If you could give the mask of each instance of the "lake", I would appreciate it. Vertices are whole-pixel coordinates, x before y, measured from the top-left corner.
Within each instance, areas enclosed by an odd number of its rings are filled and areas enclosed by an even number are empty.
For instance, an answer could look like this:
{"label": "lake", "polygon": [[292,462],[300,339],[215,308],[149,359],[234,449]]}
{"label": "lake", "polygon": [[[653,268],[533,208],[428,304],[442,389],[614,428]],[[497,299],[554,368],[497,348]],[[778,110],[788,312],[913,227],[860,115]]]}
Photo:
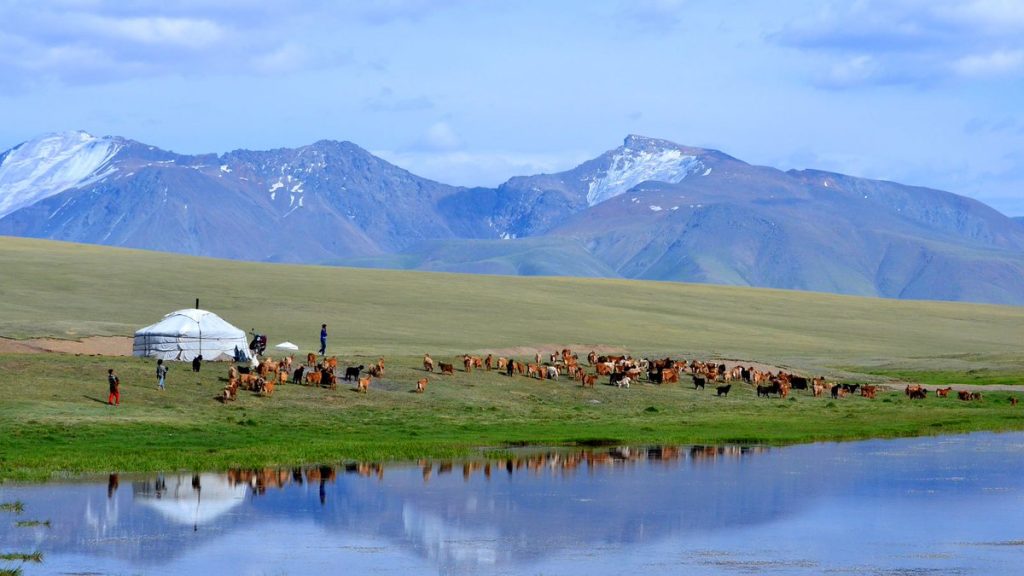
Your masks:
{"label": "lake", "polygon": [[[0,512],[0,552],[43,552],[42,564],[0,561],[0,568],[22,566],[25,575],[65,573],[134,574],[301,574],[345,572],[355,574],[879,574],[1024,574],[1024,433],[969,435],[776,447],[633,447],[511,450],[470,460],[233,471],[227,473],[122,475],[39,485],[0,484],[0,502],[23,502],[23,513]],[[49,525],[17,526],[18,522],[49,521]]]}

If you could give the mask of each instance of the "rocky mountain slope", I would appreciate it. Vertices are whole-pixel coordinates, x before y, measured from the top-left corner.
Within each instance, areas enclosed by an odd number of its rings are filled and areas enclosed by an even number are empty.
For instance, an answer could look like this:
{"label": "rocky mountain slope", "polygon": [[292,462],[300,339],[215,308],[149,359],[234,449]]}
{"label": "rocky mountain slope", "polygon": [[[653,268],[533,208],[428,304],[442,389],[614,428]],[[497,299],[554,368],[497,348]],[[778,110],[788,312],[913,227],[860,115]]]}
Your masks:
{"label": "rocky mountain slope", "polygon": [[606,276],[789,288],[878,296],[1024,304],[1024,225],[976,201],[942,191],[811,170],[785,172],[746,163],[718,151],[682,146],[662,140],[629,135],[621,146],[565,172],[513,178],[495,189],[454,187],[418,177],[348,142],[323,141],[299,148],[185,156],[119,137],[97,137],[76,132],[43,136],[0,154],[0,234],[123,246],[238,259],[511,274]]}

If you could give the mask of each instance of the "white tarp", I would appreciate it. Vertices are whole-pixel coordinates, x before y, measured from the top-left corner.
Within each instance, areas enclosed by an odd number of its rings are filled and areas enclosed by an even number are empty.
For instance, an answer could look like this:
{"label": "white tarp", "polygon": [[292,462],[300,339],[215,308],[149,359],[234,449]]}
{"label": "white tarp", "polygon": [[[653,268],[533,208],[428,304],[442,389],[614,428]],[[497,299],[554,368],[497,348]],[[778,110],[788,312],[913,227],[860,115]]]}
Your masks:
{"label": "white tarp", "polygon": [[197,309],[185,309],[168,314],[159,322],[136,331],[134,338],[133,355],[179,361],[190,361],[201,354],[204,361],[227,360],[234,360],[237,352],[245,358],[250,357],[245,333],[211,312]]}
{"label": "white tarp", "polygon": [[276,349],[295,351],[299,349],[297,345],[287,341],[280,343],[275,346]]}

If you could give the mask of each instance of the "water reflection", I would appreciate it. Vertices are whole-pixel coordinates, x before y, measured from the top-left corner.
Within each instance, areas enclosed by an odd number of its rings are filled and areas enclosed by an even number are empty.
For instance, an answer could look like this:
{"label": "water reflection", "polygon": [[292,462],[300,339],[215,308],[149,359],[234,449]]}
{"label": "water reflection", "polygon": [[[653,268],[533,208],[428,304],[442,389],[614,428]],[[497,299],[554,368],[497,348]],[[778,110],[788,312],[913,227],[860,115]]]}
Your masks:
{"label": "water reflection", "polygon": [[231,483],[230,478],[221,474],[205,473],[188,475],[159,475],[152,479],[133,481],[132,486],[133,497],[136,502],[153,509],[160,513],[164,518],[176,524],[192,526],[195,531],[199,526],[209,524],[224,514],[243,503],[248,492],[247,486]]}
{"label": "water reflection", "polygon": [[[1017,514],[1024,504],[1024,486],[1019,467],[1024,450],[1024,434],[1009,434],[800,446],[777,449],[730,447],[617,447],[602,449],[510,450],[466,460],[426,460],[387,467],[378,463],[234,470],[221,474],[110,475],[105,481],[35,486],[0,486],[1,501],[22,500],[31,519],[51,520],[51,528],[0,525],[4,550],[43,551],[46,559],[39,573],[68,572],[131,573],[307,573],[312,570],[331,572],[342,563],[348,570],[403,574],[514,573],[757,573],[888,572],[955,569],[961,573],[1007,573],[1024,537],[1024,522]],[[920,534],[932,534],[927,555],[920,548]]]}
{"label": "water reflection", "polygon": [[[633,464],[640,462],[661,462],[666,464],[687,459],[695,463],[723,458],[734,458],[768,451],[768,447],[726,446],[701,446],[679,447],[672,446],[636,447],[620,446],[601,449],[568,449],[548,450],[524,449],[516,453],[508,452],[508,456],[495,456],[464,460],[419,460],[415,465],[420,469],[424,484],[428,484],[435,473],[439,475],[450,474],[457,467],[461,468],[462,478],[465,483],[478,474],[490,481],[495,470],[511,475],[517,472],[529,472],[535,474],[547,472],[570,476],[581,467],[594,474],[600,467]],[[226,482],[231,486],[249,486],[256,496],[264,495],[269,488],[282,489],[290,485],[318,485],[322,503],[326,485],[334,483],[339,473],[370,477],[383,481],[386,467],[381,463],[348,463],[344,465],[304,467],[249,469],[231,469],[226,474]],[[409,465],[393,464],[392,469],[402,469]]]}

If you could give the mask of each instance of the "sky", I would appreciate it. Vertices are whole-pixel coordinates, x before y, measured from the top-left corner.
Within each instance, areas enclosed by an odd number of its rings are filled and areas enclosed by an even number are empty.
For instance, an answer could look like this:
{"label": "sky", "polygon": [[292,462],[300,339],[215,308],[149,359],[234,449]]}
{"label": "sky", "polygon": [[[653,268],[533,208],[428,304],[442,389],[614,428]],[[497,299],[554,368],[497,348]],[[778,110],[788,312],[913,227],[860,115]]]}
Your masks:
{"label": "sky", "polygon": [[722,151],[751,163],[786,169],[814,168],[937,188],[974,197],[1011,216],[1024,216],[1024,0],[562,0],[480,1],[462,0],[209,0],[0,0],[0,152],[46,133],[82,129],[96,135],[119,135],[183,154],[302,146],[322,139],[348,140],[418,175],[457,185],[496,185],[512,176],[565,170],[620,145],[626,134],[639,134]]}

